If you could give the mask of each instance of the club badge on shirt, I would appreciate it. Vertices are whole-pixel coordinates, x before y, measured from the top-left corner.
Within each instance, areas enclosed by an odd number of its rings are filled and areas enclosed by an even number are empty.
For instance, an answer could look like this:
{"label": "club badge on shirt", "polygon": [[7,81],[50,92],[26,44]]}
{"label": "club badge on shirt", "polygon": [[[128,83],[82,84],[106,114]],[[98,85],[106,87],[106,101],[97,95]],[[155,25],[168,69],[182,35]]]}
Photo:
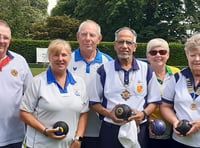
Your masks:
{"label": "club badge on shirt", "polygon": [[18,75],[18,71],[14,69],[11,70],[11,75],[13,75],[15,77],[19,76]]}
{"label": "club badge on shirt", "polygon": [[137,82],[136,86],[136,90],[135,91],[139,94],[143,92],[143,86],[141,82]]}

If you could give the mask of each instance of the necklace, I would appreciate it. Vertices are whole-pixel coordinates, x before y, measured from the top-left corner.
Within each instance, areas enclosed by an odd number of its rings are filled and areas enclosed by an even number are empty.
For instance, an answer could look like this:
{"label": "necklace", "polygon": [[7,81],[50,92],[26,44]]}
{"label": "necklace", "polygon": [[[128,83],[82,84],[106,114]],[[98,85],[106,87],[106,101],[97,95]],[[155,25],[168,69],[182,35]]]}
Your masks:
{"label": "necklace", "polygon": [[128,77],[127,75],[128,79],[127,81],[126,81],[121,78],[120,73],[118,70],[118,75],[121,83],[124,88],[121,94],[120,93],[121,96],[125,101],[129,99],[131,95],[131,94],[128,88],[131,81],[132,81],[133,77],[133,72],[131,72],[130,82],[129,79],[129,71],[128,73]]}
{"label": "necklace", "polygon": [[186,79],[186,80],[188,92],[189,92],[192,98],[192,103],[190,105],[190,109],[193,110],[197,110],[197,106],[196,101],[197,98],[200,94],[200,87],[198,87],[195,91],[194,89],[191,82],[189,78]]}

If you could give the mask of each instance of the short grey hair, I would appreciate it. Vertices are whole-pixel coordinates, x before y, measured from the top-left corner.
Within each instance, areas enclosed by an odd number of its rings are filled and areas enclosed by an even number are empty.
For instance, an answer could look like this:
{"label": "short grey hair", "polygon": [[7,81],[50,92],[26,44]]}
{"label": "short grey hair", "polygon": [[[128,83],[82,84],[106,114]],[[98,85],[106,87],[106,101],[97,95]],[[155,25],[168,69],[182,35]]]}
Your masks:
{"label": "short grey hair", "polygon": [[133,35],[134,36],[133,41],[134,42],[136,43],[137,35],[137,33],[135,32],[136,31],[128,27],[121,27],[123,28],[119,28],[119,29],[115,31],[115,42],[117,40],[118,34],[120,31],[125,30],[129,30]]}
{"label": "short grey hair", "polygon": [[194,34],[189,38],[188,38],[185,44],[185,48],[184,49],[187,54],[189,52],[187,51],[196,50],[200,50],[200,33],[199,32]]}
{"label": "short grey hair", "polygon": [[87,20],[83,21],[79,26],[77,34],[78,32],[79,34],[81,30],[84,24],[85,25],[87,23],[92,23],[96,25],[97,29],[97,32],[100,36],[101,34],[101,28],[99,24],[92,20]]}
{"label": "short grey hair", "polygon": [[147,53],[151,50],[156,47],[161,47],[168,51],[169,52],[170,51],[168,42],[165,40],[161,38],[153,38],[155,39],[151,39],[147,44],[146,53]]}

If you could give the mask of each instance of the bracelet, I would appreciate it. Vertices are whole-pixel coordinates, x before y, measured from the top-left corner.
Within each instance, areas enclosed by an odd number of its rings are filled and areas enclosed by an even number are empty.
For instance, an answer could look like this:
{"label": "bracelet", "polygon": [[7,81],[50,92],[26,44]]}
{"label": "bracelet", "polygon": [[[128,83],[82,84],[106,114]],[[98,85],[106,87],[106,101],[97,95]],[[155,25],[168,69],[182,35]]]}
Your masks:
{"label": "bracelet", "polygon": [[43,129],[43,133],[45,136],[49,136],[47,134],[47,129],[49,129],[45,127],[44,131]]}
{"label": "bracelet", "polygon": [[143,121],[144,120],[148,117],[146,116],[148,116],[146,112],[144,110],[142,111],[144,115]]}

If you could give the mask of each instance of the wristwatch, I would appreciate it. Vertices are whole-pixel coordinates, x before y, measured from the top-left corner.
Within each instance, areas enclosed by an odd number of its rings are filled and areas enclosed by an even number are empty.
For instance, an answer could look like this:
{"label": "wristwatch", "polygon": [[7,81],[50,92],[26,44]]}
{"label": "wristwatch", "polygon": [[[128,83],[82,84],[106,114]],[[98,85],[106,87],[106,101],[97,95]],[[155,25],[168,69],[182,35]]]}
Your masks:
{"label": "wristwatch", "polygon": [[79,136],[75,136],[73,140],[74,140],[82,142],[83,138],[84,137]]}
{"label": "wristwatch", "polygon": [[148,118],[148,117],[147,113],[143,110],[142,112],[144,115],[143,121],[144,120]]}

